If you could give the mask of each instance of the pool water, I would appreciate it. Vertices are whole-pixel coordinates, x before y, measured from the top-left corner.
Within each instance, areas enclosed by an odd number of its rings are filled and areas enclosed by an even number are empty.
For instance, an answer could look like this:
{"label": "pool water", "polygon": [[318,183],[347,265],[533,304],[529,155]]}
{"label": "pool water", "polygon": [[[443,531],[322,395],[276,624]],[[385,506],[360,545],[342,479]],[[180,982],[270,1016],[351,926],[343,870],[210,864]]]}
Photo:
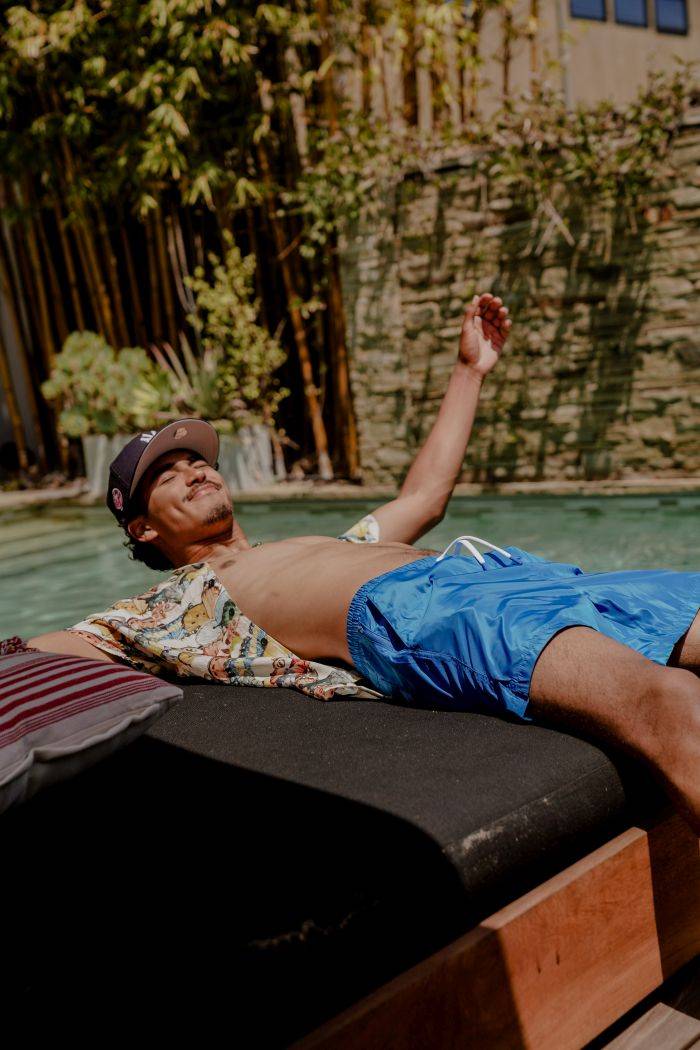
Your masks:
{"label": "pool water", "polygon": [[[443,521],[416,545],[441,549],[460,533],[476,534],[502,546],[516,545],[553,560],[575,562],[588,571],[659,567],[680,570],[700,570],[698,550],[700,493],[669,496],[491,496],[454,498]],[[140,593],[165,576],[131,560],[123,545],[123,535],[106,508],[85,508],[63,504],[5,513],[0,521],[0,638],[17,633],[26,637],[66,627],[124,597]],[[337,535],[375,507],[377,502],[349,501],[280,501],[237,505],[237,516],[251,542],[276,540],[292,535],[315,534]]]}

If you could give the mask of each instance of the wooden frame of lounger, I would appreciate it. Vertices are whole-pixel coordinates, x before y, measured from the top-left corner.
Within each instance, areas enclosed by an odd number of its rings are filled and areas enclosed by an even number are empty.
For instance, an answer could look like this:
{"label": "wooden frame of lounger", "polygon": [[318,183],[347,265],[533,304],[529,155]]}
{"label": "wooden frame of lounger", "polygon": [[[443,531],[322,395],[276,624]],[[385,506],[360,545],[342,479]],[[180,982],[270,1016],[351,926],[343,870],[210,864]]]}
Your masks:
{"label": "wooden frame of lounger", "polygon": [[577,1050],[617,1020],[700,952],[700,844],[685,823],[670,813],[646,830],[635,826],[498,912],[459,939],[373,993],[296,1044],[299,1050],[427,1050],[431,1048],[536,1048],[540,1050]]}

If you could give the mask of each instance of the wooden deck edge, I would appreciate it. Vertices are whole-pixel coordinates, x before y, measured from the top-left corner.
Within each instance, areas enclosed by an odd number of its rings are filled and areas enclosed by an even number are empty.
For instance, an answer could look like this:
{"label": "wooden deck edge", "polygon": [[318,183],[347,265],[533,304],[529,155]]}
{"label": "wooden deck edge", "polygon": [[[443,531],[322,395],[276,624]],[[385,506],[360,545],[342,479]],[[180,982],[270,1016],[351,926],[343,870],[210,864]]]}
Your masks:
{"label": "wooden deck edge", "polygon": [[527,1047],[539,1050],[577,1050],[617,1020],[689,960],[700,954],[700,852],[698,840],[681,819],[671,814],[647,830],[633,827],[498,912],[453,943],[395,979],[295,1044],[296,1050],[388,1050],[407,1050],[454,1047],[503,1048]]}

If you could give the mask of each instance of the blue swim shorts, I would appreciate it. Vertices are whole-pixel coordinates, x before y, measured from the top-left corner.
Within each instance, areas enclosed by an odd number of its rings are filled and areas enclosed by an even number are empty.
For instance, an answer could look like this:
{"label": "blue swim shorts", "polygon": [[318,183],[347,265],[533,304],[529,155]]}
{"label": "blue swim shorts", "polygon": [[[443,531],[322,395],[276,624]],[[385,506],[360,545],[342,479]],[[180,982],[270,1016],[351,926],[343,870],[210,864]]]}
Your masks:
{"label": "blue swim shorts", "polygon": [[480,555],[451,554],[423,557],[368,581],[353,596],[347,619],[347,640],[355,668],[380,692],[417,706],[514,714],[527,722],[530,680],[539,655],[548,642],[564,628],[579,625],[591,627],[661,664],[666,664],[675,645],[691,625],[700,607],[700,572],[650,570],[586,573],[577,565],[551,562],[513,546]]}

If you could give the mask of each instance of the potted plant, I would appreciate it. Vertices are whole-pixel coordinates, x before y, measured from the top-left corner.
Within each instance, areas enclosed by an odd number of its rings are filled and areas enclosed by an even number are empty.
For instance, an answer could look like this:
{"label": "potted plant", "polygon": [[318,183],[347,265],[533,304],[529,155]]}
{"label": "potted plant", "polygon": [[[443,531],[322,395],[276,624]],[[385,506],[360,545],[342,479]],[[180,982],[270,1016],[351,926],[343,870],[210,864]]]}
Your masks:
{"label": "potted plant", "polygon": [[66,436],[81,439],[90,495],[97,497],[106,492],[110,462],[135,430],[146,424],[137,418],[133,408],[135,392],[140,383],[153,381],[157,368],[143,348],[124,348],[117,352],[98,333],[84,331],[73,333],[67,338],[61,351],[56,357],[50,378],[41,385],[41,392],[47,400],[60,402],[58,426]]}
{"label": "potted plant", "polygon": [[264,486],[285,475],[282,456],[273,454],[273,416],[279,402],[286,394],[273,375],[285,359],[280,343],[256,322],[258,305],[253,296],[254,256],[243,257],[228,233],[224,260],[210,254],[211,278],[199,267],[188,280],[196,308],[189,317],[199,346],[196,354],[182,332],[179,353],[169,344],[152,345],[150,355],[142,348],[113,349],[102,336],[92,332],[77,332],[68,337],[42,392],[47,399],[60,401],[59,428],[69,437],[81,437],[90,492],[100,496],[106,491],[109,463],[134,431],[160,425],[178,417],[193,416],[209,420],[219,432],[221,443],[219,460],[221,473],[232,488],[241,490]]}

